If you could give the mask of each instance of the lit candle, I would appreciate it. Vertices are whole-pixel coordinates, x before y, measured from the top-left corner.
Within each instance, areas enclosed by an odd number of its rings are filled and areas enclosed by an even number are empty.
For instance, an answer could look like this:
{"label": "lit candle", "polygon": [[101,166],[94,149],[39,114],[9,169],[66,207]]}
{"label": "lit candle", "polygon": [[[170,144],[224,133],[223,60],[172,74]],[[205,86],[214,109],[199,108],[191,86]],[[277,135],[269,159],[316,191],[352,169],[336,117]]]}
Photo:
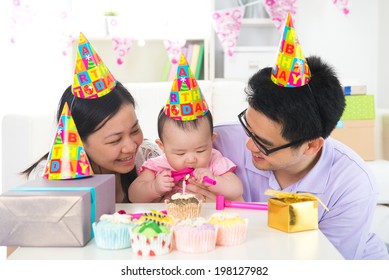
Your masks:
{"label": "lit candle", "polygon": [[186,180],[188,180],[190,176],[190,174],[187,174],[183,179],[182,184],[183,194],[185,194],[186,190]]}

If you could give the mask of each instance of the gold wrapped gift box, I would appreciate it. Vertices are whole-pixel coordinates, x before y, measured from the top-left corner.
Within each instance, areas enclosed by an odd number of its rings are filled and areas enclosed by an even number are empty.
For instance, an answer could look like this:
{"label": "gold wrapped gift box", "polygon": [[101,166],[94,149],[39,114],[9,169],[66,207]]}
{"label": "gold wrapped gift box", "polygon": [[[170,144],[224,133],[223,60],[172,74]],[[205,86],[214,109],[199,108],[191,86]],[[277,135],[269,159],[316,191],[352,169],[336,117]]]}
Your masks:
{"label": "gold wrapped gift box", "polygon": [[286,232],[297,232],[318,229],[318,202],[321,202],[314,195],[308,194],[295,194],[271,190],[267,190],[264,194],[275,196],[274,198],[268,198],[268,226]]}

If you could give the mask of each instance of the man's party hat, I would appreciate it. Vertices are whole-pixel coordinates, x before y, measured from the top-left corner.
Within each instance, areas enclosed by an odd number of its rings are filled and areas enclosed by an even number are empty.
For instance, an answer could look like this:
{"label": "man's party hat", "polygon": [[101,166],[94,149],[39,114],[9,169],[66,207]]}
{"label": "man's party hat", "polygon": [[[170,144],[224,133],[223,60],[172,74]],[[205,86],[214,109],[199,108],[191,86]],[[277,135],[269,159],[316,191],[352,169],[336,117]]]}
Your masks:
{"label": "man's party hat", "polygon": [[280,42],[279,51],[276,62],[273,68],[271,76],[272,81],[276,84],[283,87],[298,87],[306,85],[310,81],[311,75],[310,70],[303,53],[295,31],[290,13],[288,13],[282,37]]}
{"label": "man's party hat", "polygon": [[117,82],[105,64],[90,43],[82,33],[80,33],[77,50],[77,55],[75,65],[75,69],[72,90],[73,94],[79,98],[92,99],[101,97],[111,92],[115,87]]}
{"label": "man's party hat", "polygon": [[178,64],[177,73],[172,85],[171,91],[164,110],[165,114],[171,118],[183,121],[188,121],[200,118],[208,112],[209,108],[207,103],[184,55],[182,53]]}
{"label": "man's party hat", "polygon": [[54,142],[48,156],[47,163],[44,171],[43,178],[53,180],[73,179],[93,176],[93,171],[90,163],[85,151],[80,137],[67,103],[65,103],[58,123]]}

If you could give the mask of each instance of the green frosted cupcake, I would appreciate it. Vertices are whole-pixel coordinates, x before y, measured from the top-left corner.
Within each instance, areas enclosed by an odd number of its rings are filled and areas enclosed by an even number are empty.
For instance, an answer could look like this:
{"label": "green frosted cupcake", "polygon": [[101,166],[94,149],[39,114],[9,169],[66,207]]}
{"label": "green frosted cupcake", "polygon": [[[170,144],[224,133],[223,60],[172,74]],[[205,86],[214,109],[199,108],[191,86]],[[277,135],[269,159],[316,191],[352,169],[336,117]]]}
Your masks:
{"label": "green frosted cupcake", "polygon": [[131,232],[131,244],[133,252],[139,255],[144,256],[154,256],[166,254],[170,252],[172,248],[172,231],[167,225],[158,223],[153,220],[146,220],[146,221],[134,227]]}

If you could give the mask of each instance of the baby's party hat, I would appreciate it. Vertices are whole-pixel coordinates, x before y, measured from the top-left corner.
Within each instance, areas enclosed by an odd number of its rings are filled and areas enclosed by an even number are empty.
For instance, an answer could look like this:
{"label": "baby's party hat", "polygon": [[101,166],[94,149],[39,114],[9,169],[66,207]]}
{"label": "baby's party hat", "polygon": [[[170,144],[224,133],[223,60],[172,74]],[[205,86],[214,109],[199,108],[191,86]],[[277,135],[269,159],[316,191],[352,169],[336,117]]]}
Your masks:
{"label": "baby's party hat", "polygon": [[111,92],[115,87],[117,82],[105,64],[95,50],[91,44],[82,33],[80,33],[77,50],[77,55],[75,65],[74,79],[73,80],[72,91],[75,96],[86,99],[92,99],[101,97]]}
{"label": "baby's party hat", "polygon": [[93,176],[93,171],[85,151],[80,137],[67,103],[65,103],[58,123],[54,142],[48,156],[46,166],[44,171],[43,178],[53,180],[73,179]]}
{"label": "baby's party hat", "polygon": [[188,121],[200,118],[208,112],[209,108],[207,103],[196,80],[184,55],[182,54],[178,63],[177,73],[172,85],[171,91],[164,110],[165,114],[171,118],[183,121]]}
{"label": "baby's party hat", "polygon": [[290,13],[288,13],[282,37],[280,42],[279,51],[276,62],[272,70],[271,79],[276,84],[283,87],[298,87],[306,85],[310,81],[311,75],[310,70],[303,53],[295,31]]}

